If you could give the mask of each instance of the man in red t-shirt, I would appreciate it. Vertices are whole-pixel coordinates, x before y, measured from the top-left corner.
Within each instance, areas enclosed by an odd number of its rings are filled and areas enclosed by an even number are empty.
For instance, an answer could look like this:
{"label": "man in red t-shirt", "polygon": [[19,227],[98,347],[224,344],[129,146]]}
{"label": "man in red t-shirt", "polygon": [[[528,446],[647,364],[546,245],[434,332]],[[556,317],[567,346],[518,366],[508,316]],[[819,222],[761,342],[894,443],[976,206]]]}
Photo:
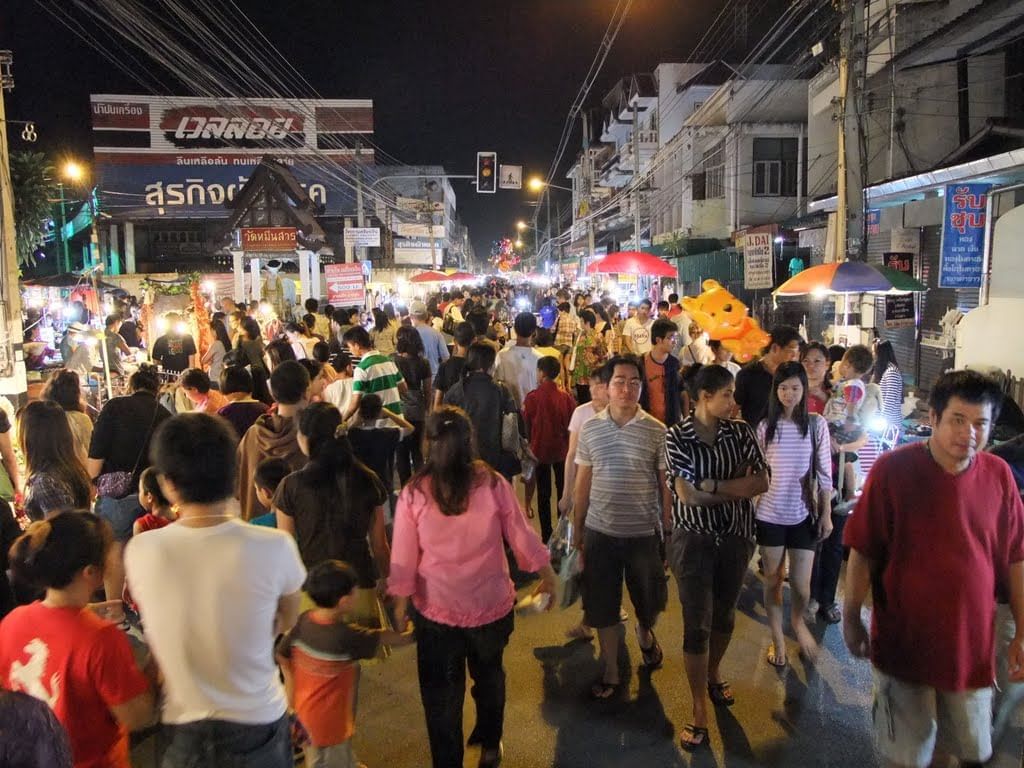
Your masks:
{"label": "man in red t-shirt", "polygon": [[536,473],[538,512],[540,520],[542,540],[546,543],[552,534],[551,499],[552,488],[551,477],[555,478],[556,501],[561,498],[564,490],[564,462],[568,451],[569,437],[568,427],[576,406],[575,399],[557,384],[561,370],[560,362],[554,357],[546,356],[538,359],[537,364],[538,387],[526,395],[523,406],[523,415],[530,437],[530,447],[538,462]]}
{"label": "man in red t-shirt", "polygon": [[[927,766],[937,753],[953,752],[961,762],[980,763],[990,758],[995,602],[997,593],[1007,596],[1018,629],[1006,652],[1011,681],[1024,681],[1024,509],[1009,467],[1002,459],[982,452],[1003,399],[998,384],[977,372],[959,371],[944,374],[932,389],[930,400],[933,434],[927,443],[907,446],[882,456],[873,467],[858,505],[846,525],[844,541],[851,548],[842,621],[845,643],[855,656],[871,658],[875,673],[874,731],[883,755],[891,766]],[[860,613],[870,586],[874,600],[870,639]]]}

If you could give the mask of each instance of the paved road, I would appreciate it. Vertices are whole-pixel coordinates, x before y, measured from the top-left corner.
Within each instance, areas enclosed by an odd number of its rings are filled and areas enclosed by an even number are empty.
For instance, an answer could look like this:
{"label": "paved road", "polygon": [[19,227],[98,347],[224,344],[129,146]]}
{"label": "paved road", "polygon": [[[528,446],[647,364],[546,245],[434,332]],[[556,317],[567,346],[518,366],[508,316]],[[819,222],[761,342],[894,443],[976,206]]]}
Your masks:
{"label": "paved road", "polygon": [[[689,695],[682,668],[681,614],[673,583],[669,607],[657,629],[665,654],[665,666],[651,675],[635,672],[639,658],[633,621],[624,625],[629,696],[615,704],[590,702],[586,693],[600,672],[594,643],[563,641],[564,630],[580,619],[579,607],[517,618],[516,628],[505,657],[508,676],[504,765],[510,768],[614,768],[694,766],[704,768],[746,768],[750,766],[811,766],[831,768],[858,768],[879,764],[869,732],[870,670],[866,662],[852,660],[842,643],[838,626],[815,628],[824,647],[816,669],[808,669],[798,660],[795,642],[789,641],[790,667],[780,672],[768,665],[765,656],[769,642],[759,579],[750,572],[741,599],[734,641],[723,665],[738,702],[732,709],[717,708],[713,716],[710,748],[690,755],[677,748],[676,735],[689,715]],[[416,676],[414,647],[399,649],[386,663],[364,666],[359,699],[358,730],[354,743],[360,759],[372,768],[419,768],[431,765]],[[155,765],[154,739],[146,739],[136,748],[134,766],[144,768]],[[996,756],[994,765],[1004,768],[1020,766],[1020,730],[1009,741],[1018,748]],[[473,705],[468,695],[463,727],[468,735],[473,723]],[[465,766],[475,766],[479,752],[468,749]]]}

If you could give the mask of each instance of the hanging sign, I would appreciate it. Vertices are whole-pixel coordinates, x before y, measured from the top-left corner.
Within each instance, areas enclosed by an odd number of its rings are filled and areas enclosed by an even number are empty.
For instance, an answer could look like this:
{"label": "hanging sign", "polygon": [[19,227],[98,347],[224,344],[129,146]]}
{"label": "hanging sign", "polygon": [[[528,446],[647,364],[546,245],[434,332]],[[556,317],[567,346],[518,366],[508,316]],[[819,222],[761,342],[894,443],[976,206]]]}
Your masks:
{"label": "hanging sign", "polygon": [[865,220],[866,234],[870,236],[880,234],[881,224],[881,209],[867,209],[865,212]]}
{"label": "hanging sign", "polygon": [[345,227],[343,233],[343,242],[344,246],[363,247],[380,247],[380,228],[376,227]]}
{"label": "hanging sign", "polygon": [[885,267],[912,277],[914,276],[914,254],[907,252],[885,252],[883,255],[883,263]]}
{"label": "hanging sign", "polygon": [[258,227],[258,228],[241,228],[241,249],[247,253],[284,253],[296,250],[296,227]]}
{"label": "hanging sign", "polygon": [[746,231],[743,244],[744,272],[744,289],[769,289],[773,287],[774,245],[774,226],[768,226],[751,229]]}
{"label": "hanging sign", "polygon": [[984,242],[986,227],[986,201],[991,184],[966,183],[946,186],[938,287],[943,288],[980,288],[982,280]]}
{"label": "hanging sign", "polygon": [[324,270],[327,287],[328,302],[335,306],[362,306],[365,298],[364,287],[364,268],[362,263],[325,264]]}
{"label": "hanging sign", "polygon": [[499,175],[499,188],[518,190],[522,188],[522,166],[501,164]]}

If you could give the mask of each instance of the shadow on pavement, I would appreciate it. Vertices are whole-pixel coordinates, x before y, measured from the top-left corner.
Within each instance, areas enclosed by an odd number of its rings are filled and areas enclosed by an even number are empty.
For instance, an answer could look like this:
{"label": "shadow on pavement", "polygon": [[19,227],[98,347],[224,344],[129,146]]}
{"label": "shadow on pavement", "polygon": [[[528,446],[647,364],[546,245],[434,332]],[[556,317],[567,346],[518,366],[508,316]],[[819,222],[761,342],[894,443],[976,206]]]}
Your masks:
{"label": "shadow on pavement", "polygon": [[[644,670],[637,672],[638,693],[634,700],[625,692],[616,700],[596,702],[589,698],[590,687],[601,675],[601,665],[597,657],[596,641],[535,648],[534,655],[541,663],[543,675],[543,695],[541,713],[545,720],[557,730],[554,756],[551,765],[555,768],[622,768],[645,765],[672,768],[685,765],[674,742],[674,729],[665,712],[650,673]],[[633,665],[625,640],[625,632],[620,629],[619,640],[620,674],[624,692],[629,691],[633,673]]]}

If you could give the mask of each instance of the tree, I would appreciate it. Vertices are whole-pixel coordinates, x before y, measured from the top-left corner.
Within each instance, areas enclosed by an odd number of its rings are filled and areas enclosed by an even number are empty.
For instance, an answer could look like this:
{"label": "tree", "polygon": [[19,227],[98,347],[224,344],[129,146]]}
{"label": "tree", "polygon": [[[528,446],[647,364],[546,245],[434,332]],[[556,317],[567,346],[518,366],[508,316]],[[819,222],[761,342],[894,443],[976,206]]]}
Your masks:
{"label": "tree", "polygon": [[20,266],[35,266],[35,251],[44,242],[48,223],[52,216],[50,197],[54,170],[45,154],[39,152],[21,151],[10,153],[10,163],[18,260]]}
{"label": "tree", "polygon": [[679,232],[673,232],[670,236],[663,241],[662,246],[667,254],[673,257],[687,256],[687,239]]}

